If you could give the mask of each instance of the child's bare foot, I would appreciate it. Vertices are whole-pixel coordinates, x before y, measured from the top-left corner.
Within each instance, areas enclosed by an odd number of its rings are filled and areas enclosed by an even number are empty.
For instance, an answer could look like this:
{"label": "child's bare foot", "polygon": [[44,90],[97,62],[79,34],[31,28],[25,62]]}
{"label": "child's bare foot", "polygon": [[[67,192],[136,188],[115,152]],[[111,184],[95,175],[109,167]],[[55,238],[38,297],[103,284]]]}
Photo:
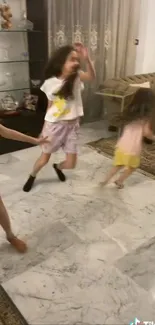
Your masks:
{"label": "child's bare foot", "polygon": [[12,246],[20,253],[25,253],[27,251],[27,247],[26,243],[21,240],[18,238],[14,236],[11,238],[7,238],[7,239]]}
{"label": "child's bare foot", "polygon": [[116,185],[118,189],[123,189],[124,188],[124,184],[119,182],[119,181],[116,180],[115,182],[115,186]]}

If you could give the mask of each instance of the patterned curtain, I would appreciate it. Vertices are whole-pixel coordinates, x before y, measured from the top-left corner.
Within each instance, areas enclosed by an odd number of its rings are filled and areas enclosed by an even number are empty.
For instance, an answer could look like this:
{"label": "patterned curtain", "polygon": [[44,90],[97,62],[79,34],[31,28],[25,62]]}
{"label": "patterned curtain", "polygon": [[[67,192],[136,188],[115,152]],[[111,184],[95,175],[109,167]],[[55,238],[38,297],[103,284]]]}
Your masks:
{"label": "patterned curtain", "polygon": [[100,98],[96,97],[94,94],[96,87],[106,79],[116,77],[125,76],[128,74],[134,74],[135,69],[136,47],[133,42],[137,37],[139,15],[140,9],[140,4],[141,0],[57,0],[48,0],[47,4],[48,16],[48,34],[49,56],[55,47],[61,46],[67,43],[83,42],[88,48],[95,65],[97,76],[96,81],[92,84],[87,86],[84,95],[84,102],[86,119],[89,120],[97,118],[100,116],[102,110]]}

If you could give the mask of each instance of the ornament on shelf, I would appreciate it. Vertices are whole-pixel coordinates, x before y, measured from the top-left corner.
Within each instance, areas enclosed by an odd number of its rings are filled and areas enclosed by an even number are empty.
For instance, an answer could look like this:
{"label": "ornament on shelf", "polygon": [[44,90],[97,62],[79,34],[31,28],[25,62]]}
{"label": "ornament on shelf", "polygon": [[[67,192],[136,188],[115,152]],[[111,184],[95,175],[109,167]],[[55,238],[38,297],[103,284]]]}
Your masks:
{"label": "ornament on shelf", "polygon": [[29,93],[24,93],[23,96],[23,98],[19,106],[23,109],[26,109],[30,111],[36,111],[36,106],[38,101],[38,97],[37,95],[33,95]]}
{"label": "ornament on shelf", "polygon": [[7,82],[7,87],[8,89],[12,88],[13,84],[13,81],[17,79],[15,79],[16,73],[14,72],[7,71],[3,74],[5,74],[6,84]]}
{"label": "ornament on shelf", "polygon": [[12,19],[12,14],[11,9],[9,5],[9,4],[6,3],[8,2],[4,2],[1,6],[0,4],[0,14],[3,19],[2,18],[1,24],[1,28],[4,29],[10,29],[12,26],[11,17]]}
{"label": "ornament on shelf", "polygon": [[22,17],[17,27],[20,29],[25,29],[23,30],[27,29],[25,30],[30,30],[32,31],[34,27],[33,23],[31,21],[27,20],[27,15],[25,11],[24,11],[22,15]]}
{"label": "ornament on shelf", "polygon": [[1,100],[1,109],[5,111],[16,111],[17,107],[18,107],[18,103],[12,95],[7,95],[2,99]]}

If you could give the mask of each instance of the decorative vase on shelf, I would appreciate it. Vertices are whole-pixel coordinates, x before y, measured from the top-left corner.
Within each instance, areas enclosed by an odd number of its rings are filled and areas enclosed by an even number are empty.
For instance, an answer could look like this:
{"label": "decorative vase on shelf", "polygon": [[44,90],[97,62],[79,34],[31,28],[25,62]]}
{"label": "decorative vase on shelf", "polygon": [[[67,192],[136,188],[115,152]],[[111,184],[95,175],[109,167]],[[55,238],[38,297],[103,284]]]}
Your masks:
{"label": "decorative vase on shelf", "polygon": [[12,23],[11,18],[12,20],[12,14],[11,9],[9,5],[6,1],[3,1],[3,4],[0,5],[0,11],[1,21],[0,23],[1,27],[0,27],[1,29],[5,29],[7,30],[11,28],[12,27]]}
{"label": "decorative vase on shelf", "polygon": [[24,11],[21,19],[17,27],[20,29],[29,30],[33,30],[33,26],[34,27],[32,22],[28,20],[27,19],[27,15],[25,11]]}
{"label": "decorative vase on shelf", "polygon": [[16,74],[17,73],[13,72],[6,71],[5,74],[5,76],[7,84],[7,88],[12,88],[13,84],[13,82],[15,79]]}
{"label": "decorative vase on shelf", "polygon": [[1,100],[1,109],[5,111],[15,111],[17,109],[18,105],[18,103],[12,95],[7,95],[2,99]]}

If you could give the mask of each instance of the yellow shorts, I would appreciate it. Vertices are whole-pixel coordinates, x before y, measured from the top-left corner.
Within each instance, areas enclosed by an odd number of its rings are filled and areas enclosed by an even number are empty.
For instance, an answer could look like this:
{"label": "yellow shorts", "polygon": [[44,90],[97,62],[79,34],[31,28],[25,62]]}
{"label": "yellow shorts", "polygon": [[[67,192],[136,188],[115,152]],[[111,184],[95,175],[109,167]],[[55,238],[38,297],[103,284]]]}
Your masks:
{"label": "yellow shorts", "polygon": [[120,150],[121,149],[116,148],[114,156],[114,160],[113,162],[114,166],[122,166],[134,168],[138,168],[140,164],[140,158],[139,156],[127,154]]}

